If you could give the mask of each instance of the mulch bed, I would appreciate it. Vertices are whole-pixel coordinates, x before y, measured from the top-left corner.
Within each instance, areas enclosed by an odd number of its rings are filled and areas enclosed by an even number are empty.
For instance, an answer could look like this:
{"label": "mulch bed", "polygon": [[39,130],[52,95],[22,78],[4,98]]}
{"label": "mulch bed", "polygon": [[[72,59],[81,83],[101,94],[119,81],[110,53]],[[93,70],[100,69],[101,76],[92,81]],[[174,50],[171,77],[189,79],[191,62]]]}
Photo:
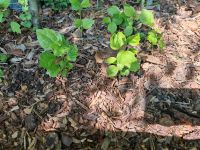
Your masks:
{"label": "mulch bed", "polygon": [[6,70],[5,77],[0,84],[0,149],[83,149],[87,150],[100,149],[107,150],[120,149],[149,150],[166,149],[195,150],[200,149],[200,105],[199,101],[200,77],[199,71],[200,63],[200,17],[196,6],[200,6],[196,3],[181,3],[176,1],[164,0],[160,0],[161,10],[155,10],[156,21],[161,30],[164,32],[164,38],[166,45],[165,49],[161,52],[157,50],[144,50],[139,55],[142,61],[141,71],[137,74],[133,74],[127,77],[122,78],[110,79],[106,76],[106,67],[102,60],[109,56],[112,52],[109,46],[109,36],[104,25],[101,22],[107,7],[114,2],[108,1],[103,4],[103,8],[96,9],[95,4],[91,10],[85,12],[84,15],[95,18],[96,22],[93,28],[84,32],[83,37],[80,37],[80,32],[74,29],[72,23],[76,14],[69,9],[59,13],[54,14],[50,9],[43,9],[45,13],[42,20],[42,26],[51,28],[60,32],[77,45],[79,49],[79,56],[75,67],[69,74],[67,78],[51,78],[45,74],[45,71],[38,67],[38,55],[41,49],[36,41],[35,33],[31,32],[24,32],[19,36],[13,35],[4,31],[0,31],[0,50],[5,51],[11,55],[8,63],[0,65]]}

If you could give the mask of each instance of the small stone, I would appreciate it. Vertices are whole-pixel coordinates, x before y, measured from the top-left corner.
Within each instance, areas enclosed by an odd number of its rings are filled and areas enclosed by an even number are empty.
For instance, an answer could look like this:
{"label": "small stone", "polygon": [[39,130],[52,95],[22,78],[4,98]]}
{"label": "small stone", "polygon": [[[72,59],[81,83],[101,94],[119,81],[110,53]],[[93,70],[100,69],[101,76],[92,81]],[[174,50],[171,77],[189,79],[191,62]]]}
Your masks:
{"label": "small stone", "polygon": [[46,138],[46,146],[51,149],[55,148],[57,144],[58,146],[59,142],[58,134],[54,132],[52,132],[48,134]]}
{"label": "small stone", "polygon": [[174,125],[174,123],[169,115],[167,115],[163,116],[159,121],[159,124],[166,126],[170,126]]}
{"label": "small stone", "polygon": [[72,138],[67,135],[63,133],[62,132],[62,136],[61,139],[63,144],[68,147],[72,144],[73,141]]}
{"label": "small stone", "polygon": [[25,128],[29,131],[33,131],[36,127],[36,120],[34,116],[35,115],[30,114],[26,116],[25,119]]}

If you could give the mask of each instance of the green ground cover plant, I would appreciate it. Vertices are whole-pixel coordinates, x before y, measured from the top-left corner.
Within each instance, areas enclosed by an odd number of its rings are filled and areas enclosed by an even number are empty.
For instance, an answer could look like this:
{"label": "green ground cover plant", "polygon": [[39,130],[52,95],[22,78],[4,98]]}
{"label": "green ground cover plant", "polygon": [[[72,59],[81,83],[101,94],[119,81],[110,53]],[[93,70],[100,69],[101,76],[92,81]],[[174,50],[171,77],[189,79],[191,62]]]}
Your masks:
{"label": "green ground cover plant", "polygon": [[81,29],[79,30],[83,31],[83,29],[87,29],[86,30],[91,28],[93,26],[94,22],[94,20],[90,18],[82,18],[82,10],[86,8],[88,8],[92,5],[91,4],[89,0],[69,0],[71,4],[72,10],[77,11],[77,12],[79,16],[79,18],[77,19],[75,19],[74,24],[75,27]]}
{"label": "green ground cover plant", "polygon": [[121,9],[115,5],[108,8],[107,11],[108,16],[103,18],[103,23],[107,26],[107,30],[111,33],[110,44],[111,49],[119,51],[115,57],[109,57],[104,61],[108,64],[107,73],[109,77],[115,77],[119,74],[122,76],[128,76],[130,72],[137,73],[140,69],[140,62],[137,57],[138,51],[136,47],[147,42],[152,46],[149,47],[153,48],[156,47],[162,49],[164,48],[164,43],[162,39],[162,33],[157,29],[155,27],[154,14],[149,10],[143,9],[139,12],[137,11],[131,6],[127,4],[124,4],[123,9]]}
{"label": "green ground cover plant", "polygon": [[75,62],[78,54],[78,50],[76,46],[71,44],[70,43],[70,42],[66,40],[64,36],[57,32],[51,29],[46,28],[42,29],[37,29],[36,32],[38,41],[40,44],[40,46],[45,50],[40,54],[39,59],[39,66],[47,70],[47,72],[51,77],[55,77],[59,75],[59,74],[64,77],[68,74],[68,73],[73,67],[73,62]]}

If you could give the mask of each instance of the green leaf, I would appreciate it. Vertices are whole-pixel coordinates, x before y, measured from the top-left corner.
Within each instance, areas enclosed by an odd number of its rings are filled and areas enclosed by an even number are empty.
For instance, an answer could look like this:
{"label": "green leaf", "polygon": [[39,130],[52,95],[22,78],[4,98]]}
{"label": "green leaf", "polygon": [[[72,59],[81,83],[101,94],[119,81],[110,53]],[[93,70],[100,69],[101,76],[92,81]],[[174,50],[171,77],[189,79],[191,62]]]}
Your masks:
{"label": "green leaf", "polygon": [[93,19],[85,18],[83,19],[82,20],[82,25],[84,29],[88,29],[92,27],[94,23],[94,20]]}
{"label": "green leaf", "polygon": [[75,62],[78,55],[78,50],[76,46],[70,46],[70,48],[68,52],[67,53],[67,60],[70,61]]}
{"label": "green leaf", "polygon": [[115,35],[115,33],[111,36],[110,41],[110,46],[113,50],[117,50],[121,48],[122,46],[126,44],[126,39],[125,35],[121,32],[116,33]]}
{"label": "green leaf", "polygon": [[81,4],[80,0],[69,0],[70,4],[71,2],[72,10],[75,10],[76,11],[81,9]]}
{"label": "green leaf", "polygon": [[117,25],[118,25],[122,24],[123,20],[123,17],[119,14],[115,14],[114,16],[113,14],[112,21],[113,22]]}
{"label": "green leaf", "polygon": [[83,0],[81,3],[81,7],[83,8],[87,8],[91,6],[89,5],[91,5],[89,0]]}
{"label": "green leaf", "polygon": [[0,62],[5,63],[7,61],[8,57],[7,55],[0,53]]}
{"label": "green leaf", "polygon": [[110,23],[109,23],[108,27],[108,31],[111,33],[115,33],[117,29],[117,25],[113,22],[112,22]]}
{"label": "green leaf", "polygon": [[145,25],[152,27],[154,24],[154,16],[152,12],[148,10],[144,9],[143,9],[139,17],[139,18],[142,24],[143,23]]}
{"label": "green leaf", "polygon": [[122,64],[122,65],[127,67],[130,68],[132,62],[136,61],[138,59],[134,56],[136,55],[134,54],[130,51],[121,50],[117,55],[117,63]]}
{"label": "green leaf", "polygon": [[124,65],[117,63],[117,67],[120,72],[124,67]]}
{"label": "green leaf", "polygon": [[120,13],[120,9],[116,6],[111,6],[110,9],[109,7],[107,11],[110,16],[112,16],[116,14],[119,14]]}
{"label": "green leaf", "polygon": [[124,68],[120,71],[120,75],[123,76],[128,76],[130,72],[128,68]]}
{"label": "green leaf", "polygon": [[132,72],[138,72],[140,69],[140,63],[137,59],[136,61],[132,62],[130,68],[128,69]]}
{"label": "green leaf", "polygon": [[21,34],[20,24],[19,24],[16,22],[12,21],[10,24],[11,28],[11,31],[18,34]]}
{"label": "green leaf", "polygon": [[104,17],[102,22],[105,24],[107,24],[111,23],[111,21],[110,17]]}
{"label": "green leaf", "polygon": [[0,77],[1,79],[4,75],[4,72],[0,67]]}
{"label": "green leaf", "polygon": [[124,7],[124,12],[126,16],[131,17],[135,17],[137,14],[135,10],[132,6],[125,4]]}
{"label": "green leaf", "polygon": [[134,35],[133,35],[129,37],[128,37],[127,41],[129,45],[134,46],[135,46],[139,45],[140,41],[140,34],[138,33]]}
{"label": "green leaf", "polygon": [[39,63],[40,67],[42,67],[46,69],[48,73],[51,77],[56,77],[58,74],[60,70],[60,68],[56,63],[56,56],[55,56],[51,53],[48,51],[44,51],[46,52],[41,53],[39,57]]}
{"label": "green leaf", "polygon": [[109,77],[113,77],[117,76],[119,70],[118,69],[115,65],[110,65],[107,69],[107,74]]}
{"label": "green leaf", "polygon": [[39,58],[40,62],[39,63],[40,67],[42,67],[46,69],[47,69],[53,64],[55,64],[56,60],[56,56],[52,54],[52,53],[48,51],[44,51],[44,52],[40,54]]}
{"label": "green leaf", "polygon": [[10,4],[10,0],[0,0],[0,9],[4,9],[8,8],[8,7]]}
{"label": "green leaf", "polygon": [[5,20],[4,16],[4,12],[0,12],[0,23],[3,23]]}
{"label": "green leaf", "polygon": [[31,20],[32,16],[30,13],[21,13],[19,17],[22,21]]}
{"label": "green leaf", "polygon": [[126,36],[130,36],[133,32],[133,27],[131,26],[127,26],[124,30],[124,32]]}
{"label": "green leaf", "polygon": [[157,45],[158,41],[157,33],[154,31],[149,31],[148,33],[147,40],[153,45]]}
{"label": "green leaf", "polygon": [[56,49],[60,47],[63,41],[63,40],[62,36],[58,33],[57,33],[53,30],[51,29],[46,28],[42,29],[37,29],[36,32],[37,38],[40,45],[43,49],[48,50]]}
{"label": "green leaf", "polygon": [[80,19],[76,19],[74,22],[74,24],[76,28],[80,28],[82,25],[82,20]]}
{"label": "green leaf", "polygon": [[22,24],[21,25],[27,28],[31,28],[32,24],[30,21],[24,21],[20,23]]}
{"label": "green leaf", "polygon": [[110,57],[106,59],[105,62],[105,63],[109,65],[114,64],[116,64],[117,60],[115,57]]}

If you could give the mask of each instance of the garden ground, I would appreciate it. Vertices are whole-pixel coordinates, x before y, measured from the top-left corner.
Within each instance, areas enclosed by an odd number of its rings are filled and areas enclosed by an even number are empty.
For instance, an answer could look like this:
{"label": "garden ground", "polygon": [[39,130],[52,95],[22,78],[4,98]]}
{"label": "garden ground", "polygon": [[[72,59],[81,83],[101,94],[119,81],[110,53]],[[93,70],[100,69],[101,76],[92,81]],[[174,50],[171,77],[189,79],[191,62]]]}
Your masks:
{"label": "garden ground", "polygon": [[[83,37],[81,37],[80,31],[75,29],[72,24],[75,17],[75,13],[69,9],[55,14],[51,10],[47,8],[43,10],[42,26],[54,29],[65,35],[66,38],[78,45],[79,51],[79,57],[74,69],[69,74],[67,78],[51,78],[45,74],[45,71],[38,67],[38,55],[42,50],[39,46],[34,33],[27,31],[23,31],[21,35],[15,35],[8,33],[2,26],[0,33],[0,50],[11,55],[8,64],[3,64],[5,71],[5,77],[0,84],[0,149],[95,149],[112,150],[120,149],[127,150],[131,149],[138,150],[176,149],[195,150],[200,149],[200,101],[200,73],[200,24],[199,5],[196,1],[184,3],[180,1],[160,0],[161,7],[159,11],[155,6],[154,11],[157,25],[164,33],[164,39],[166,46],[163,51],[146,49],[141,47],[142,50],[139,55],[142,63],[140,72],[123,78],[109,79],[106,75],[106,67],[102,60],[108,56],[113,52],[109,47],[109,35],[105,27],[101,22],[105,14],[106,10],[113,2],[110,0],[101,5],[97,8],[95,4],[90,10],[84,12],[84,16],[89,16],[96,20],[94,27],[84,32]],[[125,0],[119,3],[119,5],[125,2]]]}

